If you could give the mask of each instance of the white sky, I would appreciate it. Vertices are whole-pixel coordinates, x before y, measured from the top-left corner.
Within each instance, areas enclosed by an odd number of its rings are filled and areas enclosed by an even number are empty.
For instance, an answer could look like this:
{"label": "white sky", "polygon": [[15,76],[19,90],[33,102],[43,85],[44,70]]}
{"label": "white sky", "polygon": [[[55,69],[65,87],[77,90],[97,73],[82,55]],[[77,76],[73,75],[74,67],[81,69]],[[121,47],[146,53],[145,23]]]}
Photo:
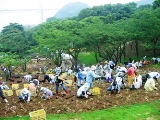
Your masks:
{"label": "white sky", "polygon": [[[4,28],[2,27],[9,25],[9,23],[16,23],[14,22],[24,25],[36,25],[42,23],[42,18],[44,22],[48,17],[53,17],[55,13],[65,5],[72,2],[77,2],[77,1],[85,3],[87,3],[90,7],[95,6],[107,4],[126,3],[133,1],[135,2],[140,0],[0,0],[0,31]],[[43,11],[43,18],[41,16],[41,12],[37,9],[41,9],[41,8],[45,9],[49,9],[48,10]],[[9,10],[17,10],[15,11],[7,11]],[[23,8],[23,12],[22,10]]]}

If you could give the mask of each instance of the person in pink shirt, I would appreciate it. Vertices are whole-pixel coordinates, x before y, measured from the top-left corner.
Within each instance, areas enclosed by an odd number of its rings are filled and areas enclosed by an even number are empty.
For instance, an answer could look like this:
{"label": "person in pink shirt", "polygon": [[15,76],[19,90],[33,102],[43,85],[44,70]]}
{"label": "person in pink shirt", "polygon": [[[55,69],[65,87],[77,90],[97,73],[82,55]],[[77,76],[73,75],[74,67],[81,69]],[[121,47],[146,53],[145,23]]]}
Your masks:
{"label": "person in pink shirt", "polygon": [[34,83],[31,81],[28,87],[29,90],[32,91],[36,91],[36,87]]}
{"label": "person in pink shirt", "polygon": [[31,95],[36,96],[37,94],[36,95],[37,91],[37,87],[39,87],[39,81],[36,79],[32,80],[34,81],[30,81],[30,83],[28,87],[28,90],[33,94]]}
{"label": "person in pink shirt", "polygon": [[128,77],[128,85],[132,90],[132,87],[133,81],[131,81],[135,79],[136,72],[136,68],[134,67],[129,67],[127,71]]}

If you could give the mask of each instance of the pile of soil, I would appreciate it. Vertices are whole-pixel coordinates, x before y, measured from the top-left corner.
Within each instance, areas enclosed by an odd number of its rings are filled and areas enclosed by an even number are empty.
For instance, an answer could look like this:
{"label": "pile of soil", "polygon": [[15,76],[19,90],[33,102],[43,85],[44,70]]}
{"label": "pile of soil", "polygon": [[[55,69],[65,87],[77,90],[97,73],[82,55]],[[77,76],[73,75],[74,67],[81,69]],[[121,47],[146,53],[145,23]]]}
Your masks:
{"label": "pile of soil", "polygon": [[[72,86],[67,86],[68,91],[69,89],[69,94],[64,96],[65,97],[60,97],[57,99],[55,95],[49,100],[43,100],[43,99],[39,97],[41,96],[31,97],[31,101],[29,103],[21,102],[18,100],[18,96],[16,94],[15,90],[13,90],[14,95],[6,98],[9,102],[9,105],[5,104],[1,98],[0,102],[0,117],[17,116],[29,115],[29,112],[35,111],[36,110],[43,109],[45,110],[47,114],[54,113],[52,114],[67,113],[73,113],[84,112],[94,110],[98,110],[117,106],[121,106],[131,104],[149,102],[157,100],[160,100],[160,83],[157,87],[158,89],[154,91],[150,92],[146,92],[143,87],[137,90],[130,91],[129,89],[121,89],[120,94],[112,94],[105,89],[109,87],[110,83],[108,83],[103,80],[96,80],[94,83],[94,87],[99,87],[101,92],[100,95],[95,96],[91,96],[90,95],[88,99],[80,99],[76,97],[77,86],[73,84]],[[138,73],[142,75],[147,73],[151,71],[160,71],[148,66],[145,67],[138,70]],[[55,93],[55,86],[54,84],[50,84],[46,82],[47,83],[45,83],[41,85],[47,87],[50,89]],[[20,87],[19,89],[22,89],[24,83],[18,83]],[[10,81],[7,81],[6,83],[11,89]],[[63,91],[60,85],[59,92],[59,93],[63,92]],[[22,75],[20,78],[16,78],[16,80],[22,79]],[[0,82],[4,81],[6,79],[1,79]]]}

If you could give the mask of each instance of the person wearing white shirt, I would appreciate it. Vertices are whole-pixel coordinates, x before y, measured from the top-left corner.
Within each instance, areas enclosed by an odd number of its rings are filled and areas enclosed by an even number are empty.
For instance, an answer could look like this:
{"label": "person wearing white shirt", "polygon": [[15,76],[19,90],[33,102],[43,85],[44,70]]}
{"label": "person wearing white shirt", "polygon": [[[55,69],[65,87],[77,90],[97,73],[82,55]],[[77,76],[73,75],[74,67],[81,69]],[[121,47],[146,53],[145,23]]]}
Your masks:
{"label": "person wearing white shirt", "polygon": [[89,85],[90,84],[86,83],[80,87],[77,92],[77,97],[79,98],[83,97],[81,98],[88,98],[87,91],[89,87]]}
{"label": "person wearing white shirt", "polygon": [[26,88],[25,87],[22,91],[20,96],[18,97],[21,102],[23,100],[29,102],[30,100],[31,95],[30,91]]}
{"label": "person wearing white shirt", "polygon": [[156,86],[155,88],[156,80],[152,78],[151,78],[147,80],[144,86],[144,88],[146,91],[150,91],[157,90]]}

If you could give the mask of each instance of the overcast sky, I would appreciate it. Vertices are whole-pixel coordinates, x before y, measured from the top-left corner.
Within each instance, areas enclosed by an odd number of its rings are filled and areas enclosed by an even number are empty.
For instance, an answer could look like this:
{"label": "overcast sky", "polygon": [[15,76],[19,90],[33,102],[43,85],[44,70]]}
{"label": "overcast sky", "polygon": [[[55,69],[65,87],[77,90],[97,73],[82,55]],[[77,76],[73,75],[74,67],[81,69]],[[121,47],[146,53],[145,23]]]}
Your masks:
{"label": "overcast sky", "polygon": [[[126,3],[134,1],[135,2],[140,0],[0,0],[0,31],[4,28],[2,27],[9,25],[9,23],[16,23],[14,22],[24,25],[36,25],[42,22],[42,18],[44,22],[48,17],[53,17],[55,13],[65,5],[69,3],[74,2],[81,1],[79,2],[87,3],[90,7],[95,6],[107,4]],[[47,10],[44,10],[43,13],[43,17],[41,16],[41,12],[38,10],[42,8]],[[10,10],[15,10],[13,11]]]}

